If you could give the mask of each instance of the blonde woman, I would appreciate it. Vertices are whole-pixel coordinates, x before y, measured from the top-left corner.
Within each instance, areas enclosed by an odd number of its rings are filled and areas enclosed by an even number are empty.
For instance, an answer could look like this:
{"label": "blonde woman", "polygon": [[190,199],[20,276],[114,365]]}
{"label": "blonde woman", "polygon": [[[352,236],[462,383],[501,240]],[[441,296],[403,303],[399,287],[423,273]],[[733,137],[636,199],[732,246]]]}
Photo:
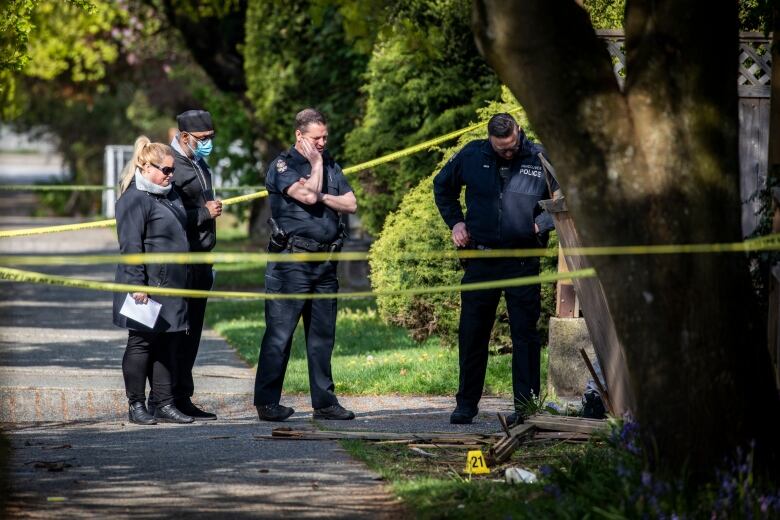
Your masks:
{"label": "blonde woman", "polygon": [[[143,253],[188,252],[189,248],[186,234],[187,216],[180,198],[173,188],[174,161],[172,149],[163,143],[152,143],[147,137],[141,136],[135,142],[133,157],[125,168],[120,185],[120,196],[116,205],[117,232],[121,254]],[[129,401],[129,419],[132,423],[150,425],[158,422],[191,423],[194,419],[178,410],[173,401],[173,386],[176,375],[176,359],[188,327],[186,302],[184,298],[152,295],[153,299],[162,305],[154,327],[149,327],[119,313],[128,293],[114,293],[114,325],[129,329],[128,341],[122,365],[127,397]],[[187,288],[188,268],[185,264],[144,264],[140,265],[118,265],[116,276],[116,282],[142,286]],[[140,290],[130,295],[136,304],[147,305],[151,295]],[[153,416],[146,408],[145,388],[147,377],[151,383],[150,406],[156,407]]]}

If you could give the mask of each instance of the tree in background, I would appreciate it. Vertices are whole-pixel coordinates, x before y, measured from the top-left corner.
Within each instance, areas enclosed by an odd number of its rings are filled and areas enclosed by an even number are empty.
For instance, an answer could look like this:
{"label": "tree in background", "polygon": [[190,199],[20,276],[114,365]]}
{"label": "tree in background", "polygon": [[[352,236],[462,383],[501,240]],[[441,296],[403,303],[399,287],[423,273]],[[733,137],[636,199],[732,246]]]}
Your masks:
{"label": "tree in background", "polygon": [[[440,2],[405,0],[385,7],[385,24],[374,44],[362,91],[365,101],[365,114],[356,127],[347,137],[346,155],[350,163],[362,162],[465,126],[473,117],[475,110],[489,101],[498,99],[500,92],[497,78],[478,53],[471,38],[465,37],[469,30],[469,5],[467,0],[447,0]],[[415,155],[360,173],[355,187],[361,206],[359,216],[369,232],[378,234],[387,215],[396,208],[405,194],[430,174],[441,159],[440,152]]]}
{"label": "tree in background", "polygon": [[[54,136],[55,143],[70,169],[73,183],[100,184],[103,180],[103,151],[106,144],[130,144],[140,132],[167,143],[169,127],[175,126],[174,114],[193,107],[211,109],[220,123],[220,138],[215,144],[216,167],[242,183],[257,184],[255,165],[252,126],[234,95],[220,91],[192,58],[189,50],[175,32],[167,29],[161,7],[135,0],[93,1],[86,10],[75,2],[64,3],[48,0],[35,2],[29,12],[29,42],[26,48],[27,61],[13,76],[14,83],[20,86],[10,108],[4,111],[4,120],[19,130]],[[93,213],[98,210],[99,196],[92,192],[72,192],[64,202],[60,193],[43,196],[66,213]]]}
{"label": "tree in background", "polygon": [[329,118],[329,149],[343,163],[344,136],[361,114],[359,98],[360,77],[368,60],[365,54],[354,50],[346,39],[342,17],[334,7],[315,8],[310,2],[300,1],[291,3],[280,0],[258,1],[249,1],[247,13],[247,37],[245,49],[247,93],[265,133],[265,139],[276,143],[279,151],[291,143],[293,136],[292,124],[296,113],[306,106],[315,106]]}
{"label": "tree in background", "polygon": [[[625,17],[627,73],[624,91],[618,87],[605,46],[596,36],[586,12],[573,2],[540,0],[475,0],[474,31],[482,52],[520,101],[556,166],[568,203],[584,245],[668,244],[731,242],[741,240],[737,139],[738,134],[735,50],[737,46],[737,4],[683,0],[628,3]],[[755,440],[756,463],[766,472],[778,477],[778,439],[780,435],[780,406],[759,321],[745,257],[739,254],[593,257],[625,354],[643,438],[659,469],[676,475],[682,463],[693,477],[708,478],[724,458]]]}

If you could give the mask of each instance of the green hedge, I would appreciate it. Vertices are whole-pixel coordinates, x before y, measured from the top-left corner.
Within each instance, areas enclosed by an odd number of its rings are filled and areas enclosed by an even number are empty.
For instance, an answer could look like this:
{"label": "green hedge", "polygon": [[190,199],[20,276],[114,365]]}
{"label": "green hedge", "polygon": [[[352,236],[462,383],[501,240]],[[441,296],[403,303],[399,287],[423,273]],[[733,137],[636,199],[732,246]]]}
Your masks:
{"label": "green hedge", "polygon": [[[410,191],[403,199],[398,209],[387,217],[381,234],[371,247],[371,283],[377,291],[439,285],[459,285],[463,272],[455,259],[437,260],[409,259],[413,254],[454,249],[449,230],[441,218],[433,199],[433,177],[452,155],[469,141],[486,137],[485,127],[461,137],[455,146],[442,151],[444,155],[436,170]],[[381,296],[377,302],[381,318],[386,322],[406,328],[414,339],[421,341],[432,335],[438,335],[445,346],[456,345],[460,302],[459,291],[445,293],[408,296]],[[497,314],[498,320],[491,337],[491,348],[500,352],[511,347],[506,307],[502,297]],[[502,102],[494,102],[478,111],[479,121],[486,121],[495,113],[520,108],[507,89],[503,89]],[[543,310],[540,325],[546,333],[548,317],[555,311],[554,285],[547,284],[542,287]],[[542,259],[542,272],[557,270],[557,256]],[[525,113],[514,114],[529,136],[533,138]],[[554,232],[550,244],[551,248],[558,247]]]}

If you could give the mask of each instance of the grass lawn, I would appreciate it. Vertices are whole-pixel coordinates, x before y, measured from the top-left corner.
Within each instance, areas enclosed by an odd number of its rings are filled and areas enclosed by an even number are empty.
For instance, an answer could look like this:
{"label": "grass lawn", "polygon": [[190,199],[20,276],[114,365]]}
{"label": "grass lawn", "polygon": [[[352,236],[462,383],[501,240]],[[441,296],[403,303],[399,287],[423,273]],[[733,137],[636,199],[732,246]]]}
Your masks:
{"label": "grass lawn", "polygon": [[424,519],[441,518],[477,519],[496,518],[541,518],[554,509],[554,498],[545,492],[542,484],[509,485],[503,481],[503,470],[509,466],[521,467],[540,475],[540,467],[544,465],[565,467],[569,458],[580,456],[586,448],[584,444],[568,444],[560,441],[540,444],[526,444],[516,451],[508,462],[497,468],[492,468],[490,474],[470,477],[462,475],[466,460],[466,449],[459,448],[425,449],[436,457],[426,457],[400,445],[379,444],[349,440],[341,443],[352,456],[364,462],[387,481],[394,494],[400,497],[416,518]]}
{"label": "grass lawn", "polygon": [[[442,346],[438,338],[431,338],[421,343],[414,342],[403,328],[384,324],[379,318],[374,300],[343,299],[339,301],[335,347],[332,360],[333,373],[339,394],[377,394],[454,395],[457,389],[458,356],[456,347]],[[212,298],[207,305],[206,322],[226,339],[249,364],[256,365],[261,341],[265,329],[263,301],[232,301]],[[219,264],[215,266],[217,272],[216,289],[263,291],[264,266],[237,264]],[[296,331],[283,391],[289,393],[308,393],[309,389],[302,321]],[[486,379],[486,393],[493,395],[511,395],[511,355],[497,355],[490,358]],[[233,227],[224,232],[221,228],[217,251],[253,251],[242,234]],[[546,380],[546,349],[543,349],[543,387]]]}

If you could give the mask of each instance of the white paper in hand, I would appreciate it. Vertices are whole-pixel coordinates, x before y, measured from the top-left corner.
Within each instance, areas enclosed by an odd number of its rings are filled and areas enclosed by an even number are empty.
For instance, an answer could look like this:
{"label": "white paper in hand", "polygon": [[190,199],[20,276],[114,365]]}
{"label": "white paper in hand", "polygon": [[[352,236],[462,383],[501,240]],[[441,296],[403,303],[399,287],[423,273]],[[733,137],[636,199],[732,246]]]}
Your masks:
{"label": "white paper in hand", "polygon": [[136,303],[132,296],[128,293],[122,306],[119,312],[123,315],[150,328],[154,328],[156,322],[160,312],[161,304],[151,299],[145,304],[140,304]]}

